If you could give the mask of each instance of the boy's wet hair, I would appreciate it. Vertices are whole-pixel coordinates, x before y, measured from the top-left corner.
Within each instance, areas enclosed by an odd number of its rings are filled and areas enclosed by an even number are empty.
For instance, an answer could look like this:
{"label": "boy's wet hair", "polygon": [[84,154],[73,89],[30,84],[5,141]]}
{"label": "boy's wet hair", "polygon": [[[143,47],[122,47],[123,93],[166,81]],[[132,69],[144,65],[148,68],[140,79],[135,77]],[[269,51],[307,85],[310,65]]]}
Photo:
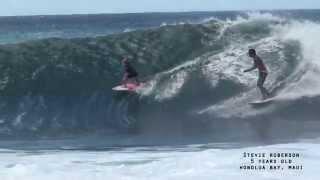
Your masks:
{"label": "boy's wet hair", "polygon": [[249,54],[253,54],[256,55],[256,50],[254,49],[249,49]]}

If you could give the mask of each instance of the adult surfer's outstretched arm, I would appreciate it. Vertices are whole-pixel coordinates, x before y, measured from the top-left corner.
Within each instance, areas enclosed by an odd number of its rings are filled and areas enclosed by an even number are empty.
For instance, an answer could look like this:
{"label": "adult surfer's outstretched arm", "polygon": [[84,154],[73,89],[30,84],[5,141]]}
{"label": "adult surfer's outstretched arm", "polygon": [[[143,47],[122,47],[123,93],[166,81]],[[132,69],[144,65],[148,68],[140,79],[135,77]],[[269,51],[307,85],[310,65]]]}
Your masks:
{"label": "adult surfer's outstretched arm", "polygon": [[244,72],[248,72],[252,71],[257,68],[256,62],[255,64],[254,62],[254,66],[250,68],[243,71]]}

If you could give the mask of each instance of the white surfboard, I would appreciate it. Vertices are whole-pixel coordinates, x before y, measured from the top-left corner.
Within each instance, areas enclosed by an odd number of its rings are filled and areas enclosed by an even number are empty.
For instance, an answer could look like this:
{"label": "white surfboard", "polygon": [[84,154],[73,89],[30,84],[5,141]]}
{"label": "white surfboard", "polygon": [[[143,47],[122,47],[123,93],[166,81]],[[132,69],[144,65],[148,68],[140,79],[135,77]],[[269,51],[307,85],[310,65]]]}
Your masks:
{"label": "white surfboard", "polygon": [[117,91],[135,91],[140,88],[141,88],[143,84],[141,83],[139,84],[129,83],[125,85],[120,85],[116,86],[113,88],[112,89],[112,90]]}
{"label": "white surfboard", "polygon": [[271,97],[273,98],[264,99],[266,100],[261,100],[257,101],[249,102],[249,104],[254,105],[258,105],[262,104],[260,105],[270,103],[274,101],[275,99],[275,97]]}
{"label": "white surfboard", "polygon": [[122,85],[118,85],[120,86],[116,86],[112,88],[112,90],[117,91],[128,91],[130,90]]}

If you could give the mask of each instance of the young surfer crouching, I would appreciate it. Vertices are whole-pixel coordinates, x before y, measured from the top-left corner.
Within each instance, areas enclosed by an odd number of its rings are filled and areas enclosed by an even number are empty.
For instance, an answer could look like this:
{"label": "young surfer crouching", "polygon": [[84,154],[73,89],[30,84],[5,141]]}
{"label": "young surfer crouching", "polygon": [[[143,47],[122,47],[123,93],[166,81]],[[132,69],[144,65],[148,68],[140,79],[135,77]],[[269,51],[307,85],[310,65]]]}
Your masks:
{"label": "young surfer crouching", "polygon": [[130,63],[127,57],[124,57],[122,60],[122,64],[124,68],[124,75],[122,81],[122,85],[126,88],[128,83],[132,83],[136,85],[139,85],[138,77],[138,73],[137,72]]}

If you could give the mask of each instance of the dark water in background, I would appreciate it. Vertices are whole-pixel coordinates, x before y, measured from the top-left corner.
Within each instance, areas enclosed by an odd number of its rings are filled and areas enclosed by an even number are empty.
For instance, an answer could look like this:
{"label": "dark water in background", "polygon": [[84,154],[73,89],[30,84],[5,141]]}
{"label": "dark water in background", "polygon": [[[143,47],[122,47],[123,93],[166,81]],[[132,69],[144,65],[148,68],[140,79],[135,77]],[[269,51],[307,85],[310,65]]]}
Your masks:
{"label": "dark water in background", "polygon": [[13,43],[27,40],[40,39],[51,37],[69,38],[80,37],[91,37],[107,35],[109,34],[118,33],[140,29],[155,28],[165,24],[194,23],[200,23],[204,20],[213,16],[224,19],[227,18],[235,18],[235,16],[242,13],[236,12],[195,12],[193,13],[161,13],[139,14],[118,14],[84,15],[69,15],[47,16],[8,17],[1,17],[0,20],[1,31],[0,43]]}
{"label": "dark water in background", "polygon": [[[0,71],[0,137],[22,139],[28,137],[47,137],[82,136],[101,133],[106,136],[124,134],[130,136],[146,136],[154,142],[179,141],[226,141],[243,139],[247,140],[292,139],[308,136],[317,136],[320,128],[318,107],[320,103],[318,89],[314,89],[312,96],[300,91],[301,87],[317,87],[318,83],[312,78],[318,75],[317,63],[312,61],[304,53],[304,44],[317,35],[320,10],[300,10],[298,11],[276,11],[248,13],[243,12],[164,13],[142,14],[50,16],[12,17],[4,17],[0,18]],[[245,53],[249,47],[256,47],[271,71],[267,83],[268,88],[276,94],[286,94],[290,89],[293,96],[276,103],[260,107],[252,107],[246,104],[258,98],[255,88],[255,74],[242,74],[241,71],[252,64]],[[137,94],[119,93],[112,92],[111,88],[120,82],[122,73],[119,61],[123,55],[130,55],[133,65],[137,68],[147,85],[143,91]],[[287,30],[297,34],[298,39],[283,39],[274,35],[275,28]],[[305,33],[306,39],[300,34],[304,27],[315,34]]]}

